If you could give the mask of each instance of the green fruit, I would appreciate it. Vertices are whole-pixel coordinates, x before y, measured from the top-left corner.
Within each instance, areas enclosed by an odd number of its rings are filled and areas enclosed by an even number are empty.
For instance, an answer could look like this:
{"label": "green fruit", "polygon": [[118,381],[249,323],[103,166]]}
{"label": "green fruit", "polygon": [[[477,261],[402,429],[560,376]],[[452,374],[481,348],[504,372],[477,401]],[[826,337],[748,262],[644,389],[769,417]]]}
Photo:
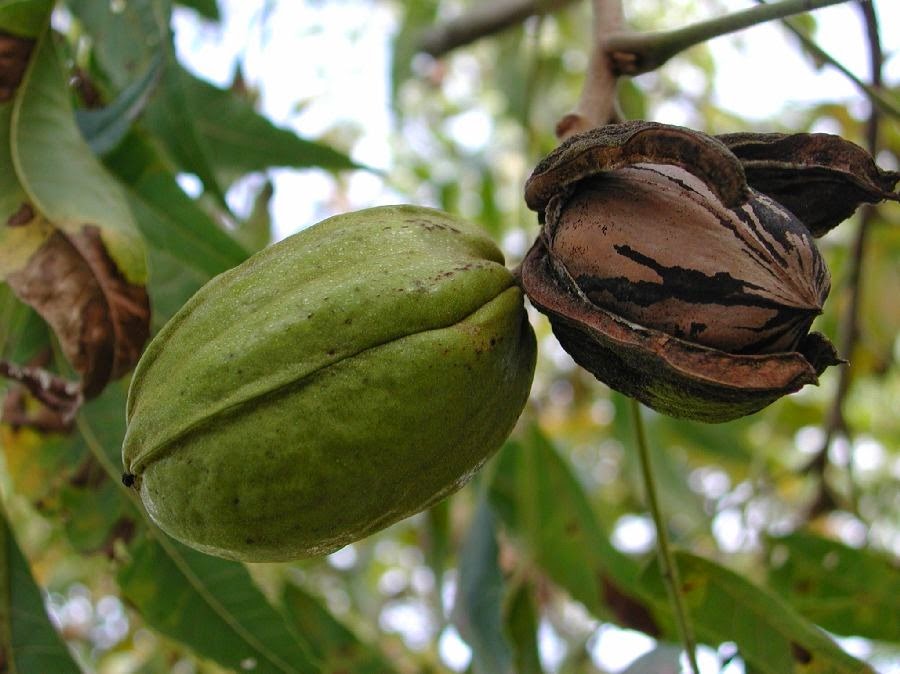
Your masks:
{"label": "green fruit", "polygon": [[248,561],[288,560],[328,553],[430,506],[462,486],[509,435],[528,397],[536,355],[535,339],[524,310],[522,296],[498,249],[479,228],[439,211],[409,206],[373,208],[331,218],[268,248],[208,283],[174,316],[149,345],[134,374],[127,406],[128,426],[123,448],[126,482],[135,485],[151,517],[170,535],[207,553]]}

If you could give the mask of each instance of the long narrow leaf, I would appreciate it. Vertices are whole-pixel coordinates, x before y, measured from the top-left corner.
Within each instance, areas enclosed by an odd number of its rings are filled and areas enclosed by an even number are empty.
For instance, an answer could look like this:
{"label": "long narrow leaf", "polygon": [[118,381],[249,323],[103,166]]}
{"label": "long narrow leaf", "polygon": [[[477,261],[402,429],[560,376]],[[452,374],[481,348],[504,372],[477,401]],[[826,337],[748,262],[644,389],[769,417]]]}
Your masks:
{"label": "long narrow leaf", "polygon": [[282,603],[291,623],[320,663],[321,672],[351,672],[355,674],[392,674],[395,670],[375,647],[363,642],[349,629],[340,622],[312,595],[292,583],[285,587]]}
{"label": "long narrow leaf", "polygon": [[233,239],[194,201],[181,190],[172,171],[144,134],[130,133],[116,150],[106,158],[107,164],[119,179],[127,191],[130,204],[141,231],[150,246],[167,254],[182,264],[210,277],[237,265],[249,254]]}
{"label": "long narrow leaf", "polygon": [[99,155],[105,154],[119,143],[125,136],[146,105],[162,74],[163,68],[163,59],[161,54],[157,54],[143,76],[124,89],[110,105],[97,109],[76,111],[76,120],[81,131],[93,151]]}
{"label": "long narrow leaf", "polygon": [[250,670],[258,674],[318,674],[321,669],[304,647],[298,635],[288,627],[283,616],[271,606],[253,582],[243,565],[199,553],[159,533],[142,538],[131,550],[132,559],[119,573],[120,588],[124,596],[156,630],[191,647],[195,652],[216,662],[221,666],[239,671]]}
{"label": "long narrow leaf", "polygon": [[[206,555],[178,543],[146,521],[147,515],[118,484],[120,494],[135,511],[140,534],[131,541],[128,559],[119,570],[118,579],[123,598],[135,607],[151,627],[224,667],[243,671],[252,665],[256,673],[319,673],[318,663],[308,651],[303,640],[280,612],[269,603],[242,564]],[[124,430],[124,386],[120,384],[109,388],[103,395],[83,409],[78,423],[82,438],[112,478],[117,478],[122,466],[119,451]]]}
{"label": "long narrow leaf", "polygon": [[[583,490],[551,443],[535,429],[525,445],[505,447],[493,486],[493,498],[508,525],[523,538],[537,562],[562,587],[598,617],[612,616],[620,624],[673,640],[677,638],[664,586],[656,564],[652,561],[642,573],[634,575],[636,561],[614,550],[597,522]],[[701,641],[714,645],[727,641],[735,642],[746,661],[764,674],[863,674],[872,670],[843,651],[818,628],[800,616],[769,590],[752,584],[728,569],[704,559],[683,553],[677,555],[685,595],[694,628]]]}
{"label": "long narrow leaf", "polygon": [[224,190],[237,178],[247,173],[280,166],[300,168],[319,167],[331,170],[363,168],[344,154],[324,144],[302,138],[290,130],[278,127],[256,111],[250,103],[231,91],[219,88],[194,76],[179,66],[170,54],[168,67],[158,95],[148,108],[144,121],[147,128],[161,139],[180,170],[196,174],[226,212]]}
{"label": "long narrow leaf", "polygon": [[491,499],[505,523],[525,540],[537,562],[553,579],[591,612],[599,617],[614,620],[622,625],[654,634],[660,633],[654,608],[639,598],[636,588],[640,564],[616,550],[594,516],[583,489],[547,438],[534,427],[523,443],[508,443],[502,452],[491,490]]}
{"label": "long narrow leaf", "polygon": [[79,674],[80,670],[47,616],[42,596],[30,573],[29,567],[10,530],[4,513],[0,510],[0,671],[16,674],[26,674],[44,672],[56,674]]}
{"label": "long narrow leaf", "polygon": [[453,620],[460,634],[472,648],[474,674],[503,674],[511,671],[512,659],[511,650],[502,629],[503,580],[498,564],[498,546],[495,533],[496,517],[487,499],[482,496],[460,554],[456,601],[453,610]]}
{"label": "long narrow leaf", "polygon": [[29,199],[40,213],[55,226],[73,236],[89,225],[97,227],[106,250],[121,274],[132,283],[142,283],[146,277],[145,254],[142,242],[121,188],[104,169],[84,140],[76,125],[63,74],[59,55],[53,44],[48,28],[37,44],[30,65],[16,98],[11,121],[11,152],[16,174]]}
{"label": "long narrow leaf", "polygon": [[895,562],[886,555],[869,550],[851,548],[841,543],[809,533],[795,533],[787,536],[771,539],[773,567],[769,574],[769,582],[793,607],[805,616],[831,632],[844,635],[856,635],[878,640],[900,642],[900,575]]}
{"label": "long narrow leaf", "polygon": [[511,643],[513,655],[513,671],[519,674],[544,674],[540,659],[537,635],[538,627],[538,610],[532,595],[532,589],[528,583],[520,583],[512,592],[506,603],[505,612],[505,629]]}
{"label": "long narrow leaf", "polygon": [[[775,594],[710,561],[685,552],[678,552],[676,556],[682,583],[682,589],[698,639],[713,646],[725,641],[734,641],[745,660],[763,674],[874,674],[870,667],[846,653],[821,630],[804,619]],[[664,588],[656,563],[648,566],[641,580],[644,587],[655,594],[663,594]]]}

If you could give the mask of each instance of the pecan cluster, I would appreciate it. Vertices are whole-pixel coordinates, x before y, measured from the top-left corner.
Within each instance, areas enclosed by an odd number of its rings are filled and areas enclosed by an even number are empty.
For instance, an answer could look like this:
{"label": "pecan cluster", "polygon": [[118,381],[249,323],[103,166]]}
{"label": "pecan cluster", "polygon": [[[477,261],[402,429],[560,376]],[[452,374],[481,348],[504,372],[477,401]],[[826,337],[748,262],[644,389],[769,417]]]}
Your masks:
{"label": "pecan cluster", "polygon": [[526,185],[526,203],[540,214],[542,230],[521,267],[521,282],[533,304],[547,315],[560,342],[576,361],[606,384],[666,414],[712,422],[724,421],[755,412],[778,398],[813,382],[829,366],[841,362],[832,344],[810,328],[830,290],[830,276],[814,240],[850,216],[861,203],[899,197],[893,191],[900,174],[879,169],[866,151],[836,136],[824,134],[733,134],[715,137],[680,127],[637,121],[602,127],[570,138],[537,166]]}

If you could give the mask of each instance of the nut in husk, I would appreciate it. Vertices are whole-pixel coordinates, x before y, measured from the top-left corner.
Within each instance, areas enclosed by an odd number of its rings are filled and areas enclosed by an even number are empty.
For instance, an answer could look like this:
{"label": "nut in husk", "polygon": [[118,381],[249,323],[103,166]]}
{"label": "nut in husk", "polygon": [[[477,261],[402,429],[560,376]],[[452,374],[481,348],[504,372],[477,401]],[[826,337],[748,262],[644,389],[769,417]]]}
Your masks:
{"label": "nut in husk", "polygon": [[138,490],[151,517],[169,534],[207,553],[248,561],[288,560],[327,553],[421,510],[461,487],[508,436],[529,395],[536,355],[535,339],[524,310],[522,294],[493,242],[476,227],[436,210],[405,206],[376,208],[331,218],[266,249],[205,285],[150,343],[135,372],[128,399],[128,427],[123,450],[126,478]]}
{"label": "nut in husk", "polygon": [[830,277],[814,241],[854,211],[860,203],[891,198],[900,174],[880,170],[864,150],[838,137],[822,134],[736,134],[715,138],[689,129],[646,122],[627,122],[573,136],[538,165],[526,185],[526,203],[541,214],[542,231],[521,267],[522,286],[535,306],[548,315],[559,341],[575,360],[603,382],[665,414],[711,422],[724,421],[755,412],[779,398],[817,380],[826,367],[840,362],[830,341],[809,329],[829,293]]}

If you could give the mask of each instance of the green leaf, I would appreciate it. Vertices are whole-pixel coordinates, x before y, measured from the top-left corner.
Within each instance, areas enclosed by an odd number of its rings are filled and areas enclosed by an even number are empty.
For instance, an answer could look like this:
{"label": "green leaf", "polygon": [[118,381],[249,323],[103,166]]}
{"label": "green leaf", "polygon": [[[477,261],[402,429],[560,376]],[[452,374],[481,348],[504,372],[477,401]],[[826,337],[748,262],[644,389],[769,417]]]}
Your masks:
{"label": "green leaf", "polygon": [[152,329],[154,333],[161,329],[165,324],[182,306],[192,296],[209,280],[209,275],[186,265],[166,252],[151,248],[150,253],[150,264],[153,274],[150,287],[152,314]]}
{"label": "green leaf", "polygon": [[53,512],[56,508],[59,492],[86,457],[84,453],[73,450],[71,441],[59,435],[45,435],[25,426],[17,428],[3,424],[0,429],[2,439],[0,443],[5,461],[5,469],[18,496],[26,499],[34,505],[40,504],[43,510]]}
{"label": "green leaf", "polygon": [[180,67],[176,59],[173,46],[169,44],[167,48],[167,68],[158,93],[145,112],[143,124],[153,134],[157,136],[181,171],[195,174],[202,182],[206,191],[212,196],[223,211],[228,212],[223,186],[216,172],[212,154],[214,149],[208,146],[199,129],[200,120],[192,105],[190,91],[194,77]]}
{"label": "green leaf", "polygon": [[632,78],[621,78],[618,84],[617,91],[619,102],[621,108],[625,119],[647,119],[647,103],[645,94]]}
{"label": "green leaf", "polygon": [[499,207],[497,199],[497,182],[489,165],[482,168],[480,196],[481,204],[481,211],[477,220],[481,224],[496,238],[501,238],[506,223],[504,215]]}
{"label": "green leaf", "polygon": [[[206,183],[203,173],[207,164],[219,184],[228,185],[236,178],[251,172],[279,166],[299,168],[318,167],[333,170],[362,168],[346,155],[324,144],[304,139],[289,130],[277,127],[253,109],[251,104],[232,91],[219,88],[179,68],[167,77],[167,89],[159,107],[153,105],[147,120],[148,126],[162,137],[169,150],[184,170],[195,173]],[[190,152],[179,143],[189,132],[196,136],[196,147]]]}
{"label": "green leaf", "polygon": [[163,59],[161,54],[157,54],[143,76],[124,89],[110,105],[97,109],[76,111],[76,120],[83,135],[94,153],[102,155],[114,148],[126,135],[135,119],[141,114],[162,74]]}
{"label": "green leaf", "polygon": [[73,441],[79,449],[83,448],[91,451],[104,468],[111,479],[117,481],[121,474],[121,446],[125,431],[125,417],[124,413],[128,387],[127,381],[120,380],[110,383],[98,397],[86,403],[80,410],[77,428],[81,434]]}
{"label": "green leaf", "polygon": [[355,674],[390,674],[396,671],[374,647],[364,643],[352,632],[337,620],[317,599],[304,590],[293,584],[287,584],[285,588],[282,601],[283,606],[297,633],[301,635],[310,652],[319,663],[319,672],[330,673],[351,672]]}
{"label": "green leaf", "polygon": [[[224,231],[210,216],[182,191],[169,167],[146,135],[132,132],[106,159],[108,165],[127,189],[128,198],[140,229],[152,248],[164,252],[185,267],[198,270],[205,279],[222,272],[238,264],[248,257],[247,251]],[[155,300],[162,294],[158,291],[151,294]]]}
{"label": "green leaf", "polygon": [[[560,585],[591,612],[601,618],[611,615],[619,624],[641,630],[653,636],[677,637],[666,592],[655,562],[638,575],[635,561],[614,550],[600,529],[582,489],[549,441],[534,428],[523,446],[509,443],[502,453],[492,489],[492,499],[507,524],[525,540],[534,559]],[[736,641],[745,660],[768,674],[811,674],[863,672],[872,671],[842,651],[817,628],[798,615],[779,598],[745,580],[733,572],[704,559],[683,553],[677,556],[686,599],[697,636],[703,642],[716,645],[724,641]]]}
{"label": "green leaf", "polygon": [[216,0],[177,0],[177,4],[190,8],[194,10],[203,17],[211,20],[218,21],[220,17],[218,6]]}
{"label": "green leaf", "polygon": [[[150,524],[146,513],[141,507],[140,512],[149,524],[142,535],[134,539],[129,551],[130,556],[120,569],[118,579],[122,595],[136,608],[151,627],[223,666],[240,671],[252,664],[256,673],[316,673],[320,672],[303,641],[280,612],[270,605],[242,565],[200,553],[171,539]],[[121,466],[119,454],[124,428],[125,385],[115,382],[103,394],[82,409],[79,426],[83,440],[113,479],[117,478]],[[121,499],[128,493],[121,484],[115,483]],[[137,508],[136,497],[127,501]]]}
{"label": "green leaf", "polygon": [[53,0],[4,0],[0,5],[0,30],[21,37],[37,37],[46,25],[46,20],[53,6]]}
{"label": "green leaf", "polygon": [[[548,72],[557,72],[561,65],[558,57],[548,57],[541,54],[535,49],[536,41],[528,38],[523,25],[517,25],[497,36],[496,45],[495,85],[505,100],[508,111],[513,118],[526,124],[530,117],[535,93],[548,91],[551,85],[547,76]],[[540,26],[544,26],[544,19],[539,17]],[[549,59],[556,63],[548,63]]]}
{"label": "green leaf", "polygon": [[[711,517],[704,507],[703,498],[689,487],[689,465],[662,443],[654,442],[649,448],[650,459],[653,468],[660,505],[665,513],[669,513],[668,525],[679,532],[684,538],[689,540],[700,535],[709,534],[711,530]],[[626,451],[626,464],[630,464],[634,471],[632,478],[637,489],[643,490],[639,474],[640,466],[634,451]]]}
{"label": "green leaf", "polygon": [[301,673],[317,674],[322,671],[299,637],[276,609],[271,606],[253,582],[243,565],[197,552],[159,533],[140,538],[131,549],[131,558],[118,575],[122,595],[139,611],[148,624],[163,634],[190,647],[198,654],[214,661],[223,667],[239,671],[251,670],[257,674],[282,673]]}
{"label": "green leaf", "polygon": [[19,181],[31,202],[55,226],[70,234],[75,234],[87,225],[98,226],[105,249],[123,276],[131,283],[141,284],[147,276],[143,245],[122,190],[101,165],[82,138],[75,122],[59,59],[48,29],[35,47],[29,68],[19,88],[12,113],[11,155]]}
{"label": "green leaf", "polygon": [[123,498],[118,485],[104,474],[88,484],[66,484],[61,493],[61,504],[64,521],[65,534],[74,549],[81,553],[90,553],[102,550],[111,553],[112,545],[118,534],[132,532],[134,524],[134,511]]}
{"label": "green leaf", "polygon": [[8,223],[20,210],[27,201],[27,196],[22,188],[16,175],[12,160],[10,145],[10,137],[12,114],[12,104],[8,102],[0,105],[0,221],[2,225],[0,232],[0,241],[4,244],[0,254],[0,271],[5,267],[3,260],[7,258],[6,248],[9,237],[13,236],[23,227],[9,227]]}
{"label": "green leaf", "polygon": [[146,73],[165,50],[169,34],[171,8],[169,0],[129,0],[122,8],[111,2],[98,2],[94,0],[67,0],[67,7],[83,26],[92,39],[91,45],[92,55],[115,92],[122,92]]}
{"label": "green leaf", "polygon": [[507,601],[505,609],[505,628],[512,647],[513,671],[519,674],[543,674],[540,658],[537,639],[538,621],[538,615],[530,584],[520,583],[513,591]]}
{"label": "green leaf", "polygon": [[496,517],[487,499],[484,495],[480,500],[460,554],[456,597],[452,619],[461,636],[471,646],[473,657],[472,664],[475,674],[501,674],[512,671],[512,654],[503,632],[501,609],[503,590],[503,578],[498,565],[498,546],[495,533]]}
{"label": "green leaf", "polygon": [[[11,153],[11,132],[15,90],[9,88],[0,106],[0,279],[4,279],[25,267],[30,256],[41,247],[53,232],[52,227],[36,215],[31,204],[17,177]],[[49,3],[23,2],[0,5],[0,27],[5,19],[21,21],[22,33],[33,36],[39,34],[46,25],[50,10]],[[8,86],[19,85],[15,80],[15,73],[21,69],[23,74],[34,48],[34,38],[9,35],[4,38],[5,70],[14,72],[5,74],[7,78],[12,78]]]}
{"label": "green leaf", "polygon": [[491,500],[504,522],[525,541],[536,561],[551,578],[596,616],[615,620],[619,624],[654,634],[659,632],[654,610],[637,595],[638,563],[615,549],[597,521],[582,488],[553,445],[537,428],[533,427],[522,444],[510,442],[504,447],[491,489]]}
{"label": "green leaf", "polygon": [[794,533],[787,536],[769,539],[770,559],[769,582],[774,590],[804,616],[831,632],[844,635],[856,635],[883,641],[900,641],[900,580],[895,563],[886,555],[870,550],[852,548],[841,543],[809,533]]}
{"label": "green leaf", "polygon": [[51,672],[55,674],[79,674],[81,670],[77,666],[63,641],[52,625],[46,613],[43,598],[39,589],[31,575],[29,567],[11,532],[4,512],[0,511],[0,670],[13,674],[17,672],[26,673]]}
{"label": "green leaf", "polygon": [[111,556],[116,541],[120,539],[128,541],[143,523],[143,518],[134,500],[130,499],[120,482],[121,469],[120,448],[125,428],[124,410],[128,383],[120,380],[109,384],[99,396],[85,404],[80,410],[76,429],[80,432],[65,437],[57,444],[55,461],[58,466],[48,479],[59,501],[57,517],[62,520],[64,533],[72,547],[84,554],[102,551]]}
{"label": "green leaf", "polygon": [[704,424],[663,416],[654,418],[655,444],[664,447],[679,445],[706,454],[715,461],[727,461],[739,466],[749,465],[754,459],[754,453],[745,439],[746,430],[754,421],[748,417],[721,424]]}
{"label": "green leaf", "polygon": [[249,251],[257,251],[268,245],[272,238],[272,225],[269,208],[274,191],[274,186],[270,180],[266,180],[255,196],[251,213],[243,222],[239,223],[235,231],[235,236]]}
{"label": "green leaf", "polygon": [[[684,552],[676,552],[675,559],[680,575],[683,595],[698,639],[713,646],[728,640],[736,643],[743,659],[764,674],[874,674],[871,668],[846,653],[823,632],[800,616],[776,594],[751,583],[734,572],[703,558]],[[657,564],[649,564],[641,579],[642,585],[655,595],[661,596],[665,590]]]}

